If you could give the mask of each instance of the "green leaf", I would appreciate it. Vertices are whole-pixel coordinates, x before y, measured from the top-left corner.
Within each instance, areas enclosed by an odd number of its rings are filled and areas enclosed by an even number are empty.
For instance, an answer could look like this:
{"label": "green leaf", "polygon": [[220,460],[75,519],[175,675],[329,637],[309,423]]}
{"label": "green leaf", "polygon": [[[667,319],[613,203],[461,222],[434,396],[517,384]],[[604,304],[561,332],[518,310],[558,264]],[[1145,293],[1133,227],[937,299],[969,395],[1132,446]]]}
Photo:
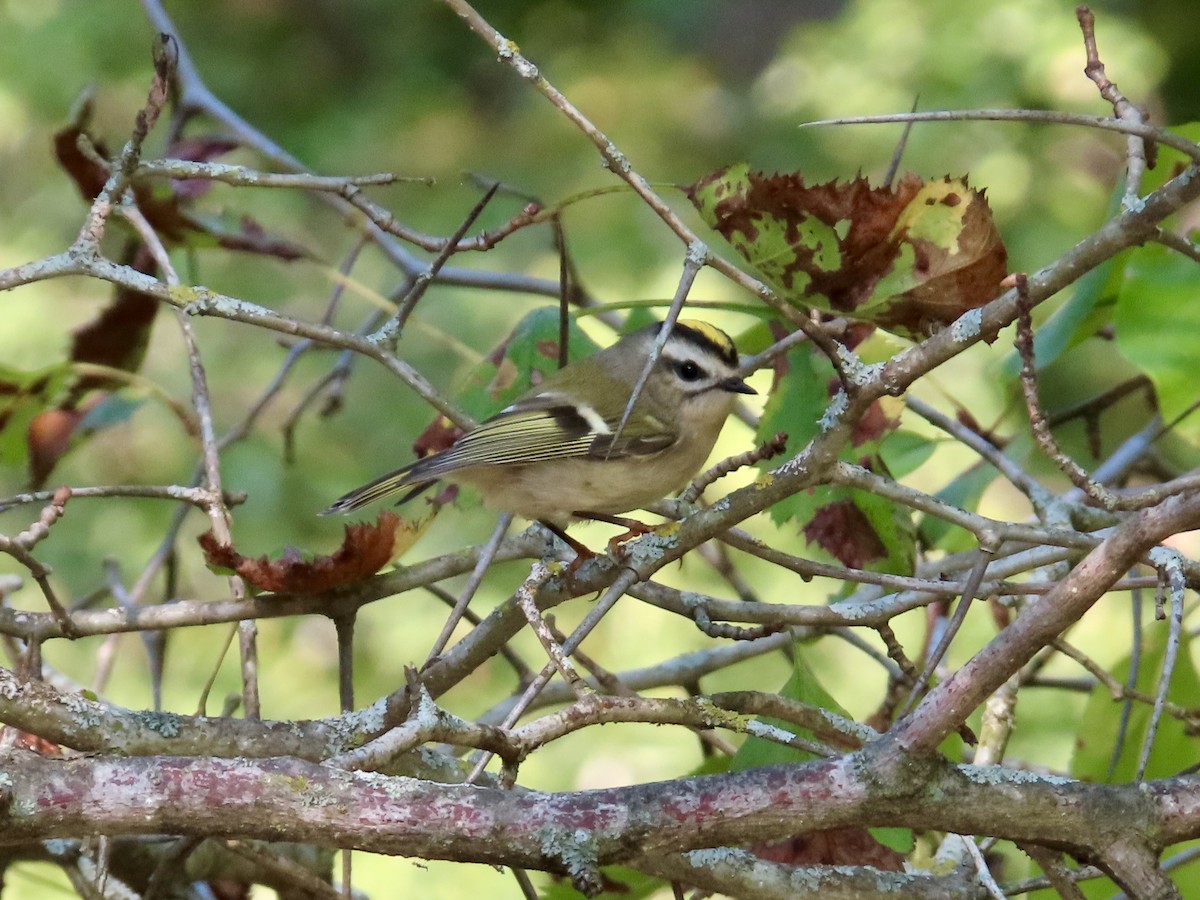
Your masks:
{"label": "green leaf", "polygon": [[[1159,143],[1157,147],[1157,158],[1154,168],[1145,171],[1140,186],[1141,194],[1147,194],[1161,187],[1168,181],[1178,175],[1193,163],[1192,159],[1181,151]],[[1172,133],[1192,142],[1200,142],[1200,122],[1191,122],[1171,127]]]}
{"label": "green leaf", "polygon": [[[1134,703],[1130,710],[1128,725],[1117,763],[1110,780],[1109,766],[1119,732],[1123,703],[1114,699],[1106,687],[1098,685],[1092,689],[1080,723],[1071,770],[1072,777],[1087,781],[1119,783],[1133,781],[1151,714],[1151,707],[1145,703]],[[1163,715],[1157,729],[1145,776],[1148,780],[1172,776],[1195,762],[1196,743],[1186,724],[1173,716]],[[1137,690],[1155,697],[1167,646],[1168,628],[1165,622],[1148,625],[1144,633],[1136,683]],[[1200,694],[1200,679],[1191,658],[1189,634],[1184,629],[1167,696],[1168,701],[1191,708]],[[1122,684],[1128,683],[1132,660],[1127,656],[1109,671]]]}
{"label": "green leaf", "polygon": [[620,331],[623,336],[660,321],[658,317],[653,313],[649,307],[636,307],[631,309],[622,324]]}
{"label": "green leaf", "polygon": [[30,424],[37,415],[54,407],[73,375],[70,364],[64,362],[37,371],[27,372],[0,364],[0,463],[25,468],[28,463],[30,449],[27,437]]}
{"label": "green leaf", "polygon": [[896,826],[898,827],[874,827],[869,829],[870,833],[878,842],[903,855],[908,855],[913,851],[915,844],[915,838],[912,829]]}
{"label": "green leaf", "polygon": [[[868,493],[838,486],[821,485],[785,498],[771,508],[771,519],[778,525],[796,523],[806,540],[807,555],[855,568],[902,574],[911,573],[915,554],[915,534],[909,510],[893,502]],[[770,395],[759,425],[757,438],[761,443],[780,431],[788,433],[791,452],[795,452],[820,431],[820,422],[829,403],[829,386],[836,376],[826,357],[806,343],[787,353],[783,372]],[[843,459],[884,473],[888,470],[881,457],[881,447],[891,436],[896,423],[888,419],[878,402],[860,422],[854,438],[841,454]],[[766,472],[772,464],[763,461],[759,468]]]}
{"label": "green leaf", "polygon": [[[1135,249],[1120,253],[1083,275],[1075,284],[1073,293],[1038,329],[1035,339],[1035,357],[1038,369],[1049,365],[1065,352],[1093,335],[1112,320],[1118,297],[1122,290],[1131,258],[1141,252]],[[1160,144],[1157,165],[1146,173],[1139,188],[1144,195],[1156,190],[1192,161],[1175,149]],[[1108,207],[1108,216],[1112,218],[1120,212],[1124,189],[1123,183],[1114,187]],[[1200,140],[1200,123],[1189,123],[1171,130],[1191,140]],[[1020,367],[1020,358],[1014,353],[1005,359],[1002,370],[1006,378],[1015,377]]]}
{"label": "green leaf", "polygon": [[[960,509],[973,510],[978,508],[979,502],[987,488],[1000,474],[991,464],[980,462],[954,478],[949,484],[935,494],[937,498]],[[973,535],[939,517],[926,515],[921,518],[918,529],[924,546],[952,553],[978,548],[978,541]]]}
{"label": "green leaf", "polygon": [[[797,643],[793,648],[793,673],[779,692],[780,696],[807,704],[849,718],[848,714],[820,683],[815,674],[803,660],[803,647]],[[730,770],[735,772],[778,763],[790,763],[810,761],[816,757],[811,753],[751,735],[747,737],[733,758]],[[761,717],[761,721],[773,725],[798,736],[812,740],[814,736],[811,730],[797,725],[768,717]]]}
{"label": "green leaf", "polygon": [[782,431],[789,435],[789,446],[801,447],[820,432],[819,423],[830,401],[828,386],[834,375],[833,368],[824,357],[804,344],[788,352],[782,364],[787,368],[772,389],[761,418],[756,437],[761,442]]}
{"label": "green leaf", "polygon": [[779,338],[772,332],[770,320],[761,320],[738,334],[735,341],[736,344],[743,354],[750,355],[758,354],[774,344]]}
{"label": "green leaf", "polygon": [[938,442],[928,437],[911,432],[899,430],[883,438],[880,450],[880,457],[892,477],[896,479],[900,479],[913,472],[931,458],[937,447]]}
{"label": "green leaf", "polygon": [[[1148,244],[1131,252],[1114,317],[1118,347],[1122,355],[1148,376],[1154,385],[1162,417],[1168,423],[1191,408],[1200,398],[1200,384],[1195,376],[1200,367],[1200,343],[1187,337],[1200,333],[1200,269],[1195,262],[1159,244]],[[1176,426],[1176,430],[1192,443],[1200,443],[1200,415],[1191,413]]]}
{"label": "green leaf", "polygon": [[[469,374],[459,400],[461,407],[477,419],[486,418],[506,406],[530,388],[539,378],[558,370],[559,312],[558,307],[541,307],[532,311],[522,318],[502,344],[498,347]],[[598,348],[571,317],[569,321],[569,359],[573,361],[595,352]]]}
{"label": "green leaf", "polygon": [[114,393],[108,395],[99,403],[88,411],[77,427],[79,433],[91,433],[120,424],[130,419],[135,412],[144,404],[146,398],[136,398]]}

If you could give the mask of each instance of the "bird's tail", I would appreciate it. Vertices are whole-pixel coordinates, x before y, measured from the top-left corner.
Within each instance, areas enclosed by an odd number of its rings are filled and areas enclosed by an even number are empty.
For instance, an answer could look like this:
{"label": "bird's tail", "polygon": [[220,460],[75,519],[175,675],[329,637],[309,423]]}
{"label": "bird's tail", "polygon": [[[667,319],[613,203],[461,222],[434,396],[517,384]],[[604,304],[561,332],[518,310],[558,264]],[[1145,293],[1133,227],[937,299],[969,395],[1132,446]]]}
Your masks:
{"label": "bird's tail", "polygon": [[402,503],[422,492],[437,480],[424,478],[416,471],[416,464],[411,464],[348,492],[319,514],[327,515],[348,513],[379,499],[390,496],[406,488],[411,488],[396,503]]}

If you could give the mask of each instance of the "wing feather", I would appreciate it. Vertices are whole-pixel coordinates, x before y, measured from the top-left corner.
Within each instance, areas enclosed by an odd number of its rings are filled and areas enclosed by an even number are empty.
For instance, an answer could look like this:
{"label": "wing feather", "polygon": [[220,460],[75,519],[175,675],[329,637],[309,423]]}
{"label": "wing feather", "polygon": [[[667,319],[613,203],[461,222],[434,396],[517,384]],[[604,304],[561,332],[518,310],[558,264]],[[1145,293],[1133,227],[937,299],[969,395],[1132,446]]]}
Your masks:
{"label": "wing feather", "polygon": [[450,450],[417,463],[410,475],[412,479],[438,478],[464,468],[483,465],[508,465],[569,458],[619,458],[656,453],[674,444],[677,434],[652,417],[635,413],[616,436],[619,419],[602,418],[589,409],[586,415],[559,396],[551,394],[532,397],[505,410],[465,435]]}
{"label": "wing feather", "polygon": [[571,458],[617,459],[658,453],[675,443],[679,434],[652,416],[635,412],[617,435],[620,417],[603,417],[590,408],[583,411],[561,395],[547,392],[524,399],[482,423],[445,451],[416,461],[383,476],[345,495],[325,510],[324,514],[350,511],[409,487],[417,492],[440,478],[471,467],[512,465]]}

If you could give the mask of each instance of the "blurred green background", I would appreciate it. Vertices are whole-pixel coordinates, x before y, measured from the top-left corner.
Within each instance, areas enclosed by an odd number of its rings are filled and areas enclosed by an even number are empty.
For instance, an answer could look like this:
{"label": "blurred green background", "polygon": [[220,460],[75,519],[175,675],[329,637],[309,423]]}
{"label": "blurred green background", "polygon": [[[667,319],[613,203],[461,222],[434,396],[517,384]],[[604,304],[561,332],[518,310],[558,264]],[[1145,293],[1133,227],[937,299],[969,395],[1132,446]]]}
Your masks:
{"label": "blurred green background", "polygon": [[[798,129],[800,122],[829,117],[922,109],[1011,106],[1108,113],[1082,71],[1084,59],[1073,3],[1043,0],[964,4],[957,0],[541,2],[479,3],[479,7],[693,224],[701,227],[675,186],[742,158],[765,170],[801,170],[812,180],[884,173],[902,129],[897,125]],[[167,4],[208,86],[257,128],[320,174],[392,172],[437,180],[373,190],[370,195],[415,229],[450,234],[479,196],[469,173],[499,179],[549,204],[615,183],[588,142],[437,2],[207,0]],[[79,228],[84,205],[50,153],[50,140],[82,89],[94,86],[98,131],[119,147],[150,84],[151,28],[133,0],[2,0],[0,79],[0,268],[63,250]],[[285,461],[280,426],[334,356],[306,354],[257,430],[222,459],[226,487],[250,494],[235,514],[234,538],[246,553],[328,552],[340,541],[341,523],[314,515],[345,490],[404,462],[430,413],[407,389],[374,364],[358,363],[337,416],[301,419],[293,464]],[[1087,130],[1003,123],[917,125],[905,151],[904,166],[926,176],[967,174],[986,190],[1017,271],[1036,271],[1104,221],[1123,164],[1123,141]],[[309,320],[320,316],[354,236],[324,204],[297,193],[216,186],[200,207],[235,220],[243,214],[314,251],[324,265],[204,252],[177,260],[184,278]],[[670,300],[684,248],[629,192],[617,192],[571,205],[564,218],[568,245],[584,286],[600,301]],[[1173,20],[1186,4],[1111,1],[1093,3],[1108,74],[1157,120],[1179,124],[1196,115],[1200,33]],[[130,583],[153,553],[172,511],[160,501],[77,501],[38,552],[64,597],[79,598],[103,585],[102,560],[112,558]],[[683,731],[612,726],[551,745],[521,768],[522,784],[545,789],[582,788],[678,776],[701,762],[696,742]],[[448,393],[541,297],[437,286],[424,300],[400,351]],[[100,433],[61,463],[50,484],[185,483],[197,450],[163,406],[150,399],[128,421]],[[336,713],[335,646],[328,621],[261,622],[263,712],[268,718],[313,717]],[[0,296],[0,363],[31,370],[62,359],[69,329],[96,314],[111,293],[100,283],[59,279]],[[404,664],[421,661],[446,612],[430,596],[413,594],[370,605],[360,619],[357,686],[362,704],[400,684]],[[220,430],[237,422],[274,376],[287,350],[272,334],[222,321],[196,321]],[[640,666],[710,643],[689,625],[626,600],[586,646],[612,670]],[[517,896],[512,880],[489,869],[358,857],[355,884],[374,895]],[[946,409],[952,397],[984,424],[1021,432],[999,367],[1011,345],[1003,339],[954,361],[920,386],[922,395]],[[1045,372],[1044,401],[1054,409],[1093,395],[1134,371],[1102,345],[1085,342]],[[226,629],[196,629],[171,636],[164,687],[166,708],[191,713]],[[1073,708],[1025,705],[1010,753],[1048,767],[1066,766],[1084,697]],[[843,643],[814,644],[809,662],[840,702],[860,717],[877,705],[884,679]],[[454,265],[557,279],[558,260],[548,228],[525,230],[487,254],[455,258]],[[479,508],[445,512],[407,558],[422,558],[486,539],[493,519]],[[190,391],[178,330],[161,315],[143,373],[185,403]],[[106,695],[127,706],[150,705],[145,657],[135,636],[124,636]],[[192,539],[208,526],[194,515],[183,530],[177,597],[219,598],[226,583],[204,569]],[[511,673],[495,662],[445,698],[456,713],[475,715],[512,690]],[[704,683],[705,689],[778,688],[789,674],[785,659],[746,663]],[[1128,651],[1104,637],[1128,617],[1114,605],[1096,610],[1074,635],[1105,663]],[[47,646],[47,662],[84,685],[91,683],[102,640]],[[821,603],[831,589],[749,565],[765,599]],[[946,446],[911,481],[936,490],[971,459],[965,451]],[[397,284],[396,272],[370,248],[352,271],[359,284],[386,296]],[[495,569],[473,606],[482,613],[511,592],[524,569]],[[42,896],[52,869],[26,865],[7,874],[15,897]],[[722,591],[700,563],[690,559],[663,580]],[[990,515],[1021,518],[1024,502],[998,486],[985,498]],[[951,662],[959,662],[993,632],[982,612],[957,644]],[[751,302],[706,272],[692,297]],[[353,329],[372,307],[361,292],[350,291],[337,323]],[[1132,400],[1104,448],[1145,421],[1144,403]],[[524,202],[501,197],[483,214],[482,226],[497,226]],[[214,697],[238,691],[233,659],[223,665]],[[23,470],[0,468],[0,496],[24,487]],[[710,317],[736,335],[755,319],[728,312]],[[731,424],[720,448],[745,450],[750,432]],[[915,648],[923,626],[917,618],[898,624],[902,639]],[[27,527],[27,510],[0,515],[6,533]],[[587,613],[581,601],[557,611],[564,627]],[[881,335],[864,352],[879,357],[899,346]],[[27,587],[13,602],[40,610],[41,598]],[[1082,426],[1063,437],[1085,460]],[[517,639],[530,660],[540,655],[531,636]],[[239,150],[230,161],[259,165],[256,155]],[[0,573],[19,570],[1,557]],[[582,539],[601,542],[595,526]]]}

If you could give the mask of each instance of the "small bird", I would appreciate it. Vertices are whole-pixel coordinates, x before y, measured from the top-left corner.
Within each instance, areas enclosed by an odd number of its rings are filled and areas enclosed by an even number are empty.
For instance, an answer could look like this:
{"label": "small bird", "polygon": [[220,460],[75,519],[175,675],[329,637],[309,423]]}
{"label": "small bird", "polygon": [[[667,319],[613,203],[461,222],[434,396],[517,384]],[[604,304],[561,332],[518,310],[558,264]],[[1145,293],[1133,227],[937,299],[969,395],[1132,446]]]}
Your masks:
{"label": "small bird", "polygon": [[664,323],[652,325],[627,335],[612,346],[558,370],[506,408],[462,436],[448,449],[415,461],[354,490],[337,500],[321,514],[345,513],[406,489],[413,493],[442,478],[477,488],[487,506],[547,524],[558,535],[572,518],[604,519],[654,502],[685,487],[705,463],[738,395],[756,393],[738,374],[738,353],[729,335],[704,321],[680,320],[674,326],[628,420],[620,426],[627,405]]}

